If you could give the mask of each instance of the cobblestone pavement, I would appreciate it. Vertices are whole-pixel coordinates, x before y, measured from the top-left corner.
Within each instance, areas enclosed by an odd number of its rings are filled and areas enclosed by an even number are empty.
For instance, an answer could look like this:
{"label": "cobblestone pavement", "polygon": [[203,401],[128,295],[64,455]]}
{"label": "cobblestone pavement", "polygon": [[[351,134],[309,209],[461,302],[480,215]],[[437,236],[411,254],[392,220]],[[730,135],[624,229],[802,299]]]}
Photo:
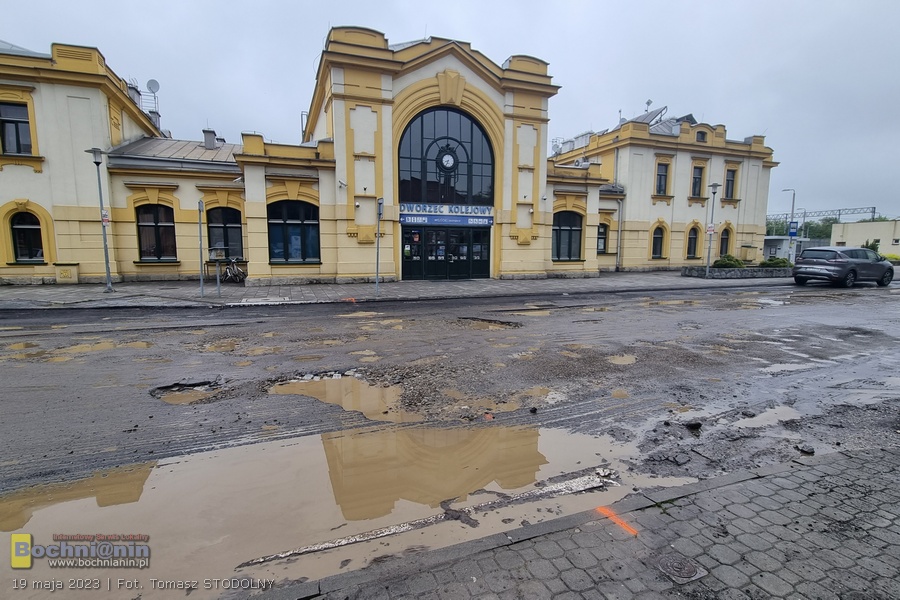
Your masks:
{"label": "cobblestone pavement", "polygon": [[659,271],[655,272],[608,272],[594,278],[518,280],[406,281],[380,283],[376,293],[375,283],[283,285],[246,287],[238,284],[222,284],[218,290],[215,281],[205,283],[202,298],[198,281],[166,281],[117,283],[113,285],[114,293],[106,293],[104,284],[52,285],[0,285],[0,309],[145,307],[252,306],[279,304],[292,304],[387,300],[413,300],[435,298],[504,297],[555,294],[583,294],[603,292],[628,292],[747,287],[758,288],[793,285],[792,278],[726,279],[705,279],[681,276],[680,272]]}
{"label": "cobblestone pavement", "polygon": [[680,598],[734,600],[780,598],[802,599],[883,600],[900,598],[900,448],[804,457],[785,464],[740,472],[684,486],[634,494],[608,507],[385,563],[288,588],[275,589],[255,598],[276,600],[304,598],[378,600],[449,600],[475,598],[483,600],[555,599],[657,599]]}

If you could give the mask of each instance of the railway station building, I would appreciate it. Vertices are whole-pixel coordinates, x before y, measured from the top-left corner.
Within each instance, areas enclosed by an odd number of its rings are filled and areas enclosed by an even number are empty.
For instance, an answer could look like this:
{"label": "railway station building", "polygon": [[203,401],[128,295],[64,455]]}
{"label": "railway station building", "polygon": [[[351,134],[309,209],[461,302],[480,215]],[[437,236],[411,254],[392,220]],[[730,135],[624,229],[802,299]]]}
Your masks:
{"label": "railway station building", "polygon": [[[464,42],[433,37],[393,46],[382,33],[361,27],[338,27],[328,32],[301,140],[296,144],[273,143],[257,133],[243,133],[240,142],[227,142],[207,128],[198,141],[173,139],[162,127],[154,98],[116,75],[98,49],[56,44],[44,55],[0,41],[0,281],[7,283],[73,283],[105,280],[104,229],[113,281],[195,279],[210,272],[211,258],[241,259],[249,273],[245,285],[371,281],[428,279],[595,277],[608,270],[674,269],[700,261],[711,221],[714,257],[728,252],[752,263],[762,251],[770,169],[776,165],[761,135],[730,141],[723,126],[698,123],[690,116],[669,118],[660,110],[550,146],[548,102],[559,90],[541,59],[515,54],[499,65]],[[84,151],[93,147],[104,151],[99,165]],[[712,182],[722,183],[714,204],[709,191]]]}

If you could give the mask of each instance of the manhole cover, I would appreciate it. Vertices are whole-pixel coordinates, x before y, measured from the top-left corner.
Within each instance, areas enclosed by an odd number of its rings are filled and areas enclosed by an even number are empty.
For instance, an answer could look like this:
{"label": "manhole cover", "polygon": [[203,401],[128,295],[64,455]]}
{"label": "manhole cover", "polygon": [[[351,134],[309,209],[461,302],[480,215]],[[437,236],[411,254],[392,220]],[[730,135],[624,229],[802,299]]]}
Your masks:
{"label": "manhole cover", "polygon": [[683,584],[700,578],[707,574],[705,570],[686,557],[676,553],[672,553],[660,557],[657,562],[657,567],[676,583]]}

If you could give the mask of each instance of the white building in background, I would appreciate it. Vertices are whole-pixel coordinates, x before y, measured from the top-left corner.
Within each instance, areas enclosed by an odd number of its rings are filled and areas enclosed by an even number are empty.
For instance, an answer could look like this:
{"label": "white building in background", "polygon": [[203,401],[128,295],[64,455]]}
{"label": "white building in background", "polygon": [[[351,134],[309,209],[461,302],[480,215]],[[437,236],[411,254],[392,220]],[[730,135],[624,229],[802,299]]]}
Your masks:
{"label": "white building in background", "polygon": [[890,221],[865,221],[850,223],[838,223],[833,225],[831,236],[831,245],[838,246],[861,246],[868,242],[878,242],[880,254],[900,254],[900,220],[895,219]]}

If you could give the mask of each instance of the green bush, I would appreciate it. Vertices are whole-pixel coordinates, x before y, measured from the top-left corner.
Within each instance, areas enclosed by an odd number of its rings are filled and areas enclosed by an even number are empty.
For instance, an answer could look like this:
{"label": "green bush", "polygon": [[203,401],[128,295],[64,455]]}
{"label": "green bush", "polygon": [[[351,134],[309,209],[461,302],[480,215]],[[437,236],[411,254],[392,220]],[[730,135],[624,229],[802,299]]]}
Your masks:
{"label": "green bush", "polygon": [[871,250],[877,253],[879,250],[879,242],[874,240],[871,242],[867,239],[865,244],[862,245],[863,248],[866,248]]}
{"label": "green bush", "polygon": [[900,261],[900,255],[894,254],[884,254],[883,256],[888,260],[893,262],[897,262]]}
{"label": "green bush", "polygon": [[711,266],[714,268],[744,268],[744,262],[729,254],[725,254],[714,262]]}
{"label": "green bush", "polygon": [[764,268],[785,268],[793,266],[788,259],[779,257],[777,258],[773,258],[767,259],[763,261],[759,264],[759,267]]}

